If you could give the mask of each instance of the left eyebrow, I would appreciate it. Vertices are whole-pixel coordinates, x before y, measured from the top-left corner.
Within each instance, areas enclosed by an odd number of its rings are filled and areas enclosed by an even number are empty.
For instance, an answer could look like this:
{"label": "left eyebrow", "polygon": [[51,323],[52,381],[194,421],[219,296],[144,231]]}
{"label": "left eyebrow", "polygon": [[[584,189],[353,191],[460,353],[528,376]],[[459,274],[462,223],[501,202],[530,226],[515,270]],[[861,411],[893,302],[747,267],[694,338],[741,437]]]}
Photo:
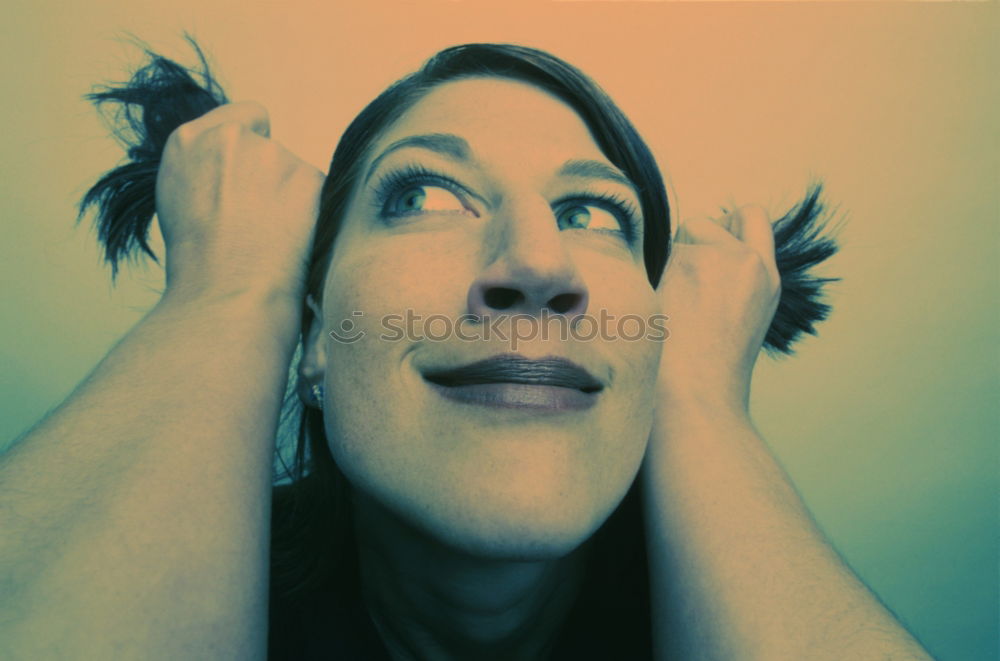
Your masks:
{"label": "left eyebrow", "polygon": [[597,160],[589,160],[573,159],[565,162],[556,173],[561,176],[608,180],[622,185],[629,188],[638,196],[639,191],[636,185],[619,169]]}
{"label": "left eyebrow", "polygon": [[456,161],[469,161],[471,157],[471,151],[466,140],[456,135],[445,133],[431,133],[407,136],[392,143],[374,159],[369,168],[364,180],[366,183],[377,169],[380,162],[393,152],[405,148],[420,148],[435,152]]}

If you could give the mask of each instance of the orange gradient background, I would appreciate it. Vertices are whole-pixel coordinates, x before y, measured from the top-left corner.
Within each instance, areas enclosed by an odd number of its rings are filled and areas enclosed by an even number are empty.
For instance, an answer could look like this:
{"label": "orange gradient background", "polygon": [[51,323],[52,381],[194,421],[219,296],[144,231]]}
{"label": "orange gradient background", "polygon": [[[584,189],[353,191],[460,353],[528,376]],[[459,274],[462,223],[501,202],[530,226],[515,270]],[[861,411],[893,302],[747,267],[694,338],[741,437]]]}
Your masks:
{"label": "orange gradient background", "polygon": [[86,3],[6,2],[0,42],[4,102],[0,107],[0,182],[2,306],[0,401],[0,447],[56,405],[156,300],[163,273],[156,264],[127,270],[113,289],[88,222],[74,228],[74,204],[96,178],[122,155],[82,96],[95,83],[121,79],[140,57],[121,37],[131,31],[168,56],[192,63],[180,32],[190,30],[207,50],[231,98],[260,100],[271,110],[273,137],[324,170],[340,134],[352,117],[383,88],[444,46],[471,41],[517,42],[547,49],[585,70],[610,92],[648,140],[667,178],[674,220],[715,214],[721,205],[759,203],[778,215],[800,199],[811,179],[820,177],[842,226],[842,251],[823,272],[844,278],[832,290],[833,316],[787,360],[760,359],[753,398],[754,417],[830,538],[854,568],[941,659],[996,659],[998,610],[997,556],[998,233],[998,8],[993,3],[708,3],[620,2],[505,3],[397,2],[316,3],[90,1]]}

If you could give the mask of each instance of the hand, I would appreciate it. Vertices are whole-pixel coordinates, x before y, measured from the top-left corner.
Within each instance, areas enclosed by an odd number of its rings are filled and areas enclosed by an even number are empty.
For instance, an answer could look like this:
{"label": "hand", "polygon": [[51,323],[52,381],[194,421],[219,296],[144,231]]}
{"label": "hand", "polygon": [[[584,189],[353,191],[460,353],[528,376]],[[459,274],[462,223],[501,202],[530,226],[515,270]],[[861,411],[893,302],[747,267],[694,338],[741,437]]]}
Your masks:
{"label": "hand", "polygon": [[166,296],[224,298],[247,293],[269,297],[277,296],[298,305],[303,297],[309,246],[317,218],[319,195],[324,175],[269,138],[269,122],[266,110],[254,102],[226,104],[175,130],[165,147],[156,185],[157,214],[166,245]]}
{"label": "hand", "polygon": [[665,272],[658,291],[670,333],[663,346],[659,378],[660,415],[665,407],[671,416],[694,407],[711,414],[728,412],[746,416],[752,370],[780,298],[780,278],[775,261],[774,238],[769,218],[761,207],[745,206],[718,221],[703,219],[689,220],[679,227]]}

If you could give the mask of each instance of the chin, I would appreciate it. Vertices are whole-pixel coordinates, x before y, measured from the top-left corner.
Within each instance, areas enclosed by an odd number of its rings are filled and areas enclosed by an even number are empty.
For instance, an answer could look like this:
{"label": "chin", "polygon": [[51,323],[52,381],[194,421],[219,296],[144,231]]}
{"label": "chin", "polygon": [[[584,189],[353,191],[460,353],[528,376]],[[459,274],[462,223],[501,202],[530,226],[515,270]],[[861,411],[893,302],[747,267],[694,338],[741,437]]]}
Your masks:
{"label": "chin", "polygon": [[476,558],[517,561],[532,561],[565,557],[587,541],[615,510],[633,482],[643,455],[645,437],[618,434],[612,445],[600,429],[553,429],[551,424],[526,420],[517,427],[484,428],[482,423],[467,430],[455,425],[442,429],[434,418],[423,418],[428,426],[404,434],[389,420],[383,429],[367,427],[365,437],[332,435],[331,452],[356,494],[369,504],[358,523],[408,537],[418,544],[430,542]]}
{"label": "chin", "polygon": [[462,525],[466,522],[445,522],[442,526],[424,524],[425,532],[441,543],[467,555],[500,561],[536,561],[556,559],[569,555],[590,537],[603,520],[597,521],[596,525],[582,525],[578,522],[564,522],[558,527],[520,520],[507,520],[501,521],[480,521],[470,525]]}
{"label": "chin", "polygon": [[522,491],[515,493],[494,493],[428,504],[401,513],[410,524],[435,541],[470,556],[506,561],[536,561],[560,558],[571,553],[592,536],[611,514],[627,490],[627,484],[619,496],[606,502],[595,502],[584,493],[576,497],[572,488],[561,492],[553,490],[544,495]]}

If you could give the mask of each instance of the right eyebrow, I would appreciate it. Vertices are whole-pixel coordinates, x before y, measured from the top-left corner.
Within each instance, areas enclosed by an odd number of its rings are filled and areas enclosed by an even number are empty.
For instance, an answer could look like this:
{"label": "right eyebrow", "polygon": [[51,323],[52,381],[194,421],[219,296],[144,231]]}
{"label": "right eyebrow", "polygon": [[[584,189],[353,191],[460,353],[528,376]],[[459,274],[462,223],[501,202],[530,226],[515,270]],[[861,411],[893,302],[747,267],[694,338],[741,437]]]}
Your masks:
{"label": "right eyebrow", "polygon": [[445,133],[431,133],[429,134],[421,134],[405,137],[392,143],[375,158],[369,168],[364,180],[366,184],[382,160],[395,151],[409,147],[415,147],[429,150],[458,161],[470,161],[471,151],[467,141],[457,135]]}

